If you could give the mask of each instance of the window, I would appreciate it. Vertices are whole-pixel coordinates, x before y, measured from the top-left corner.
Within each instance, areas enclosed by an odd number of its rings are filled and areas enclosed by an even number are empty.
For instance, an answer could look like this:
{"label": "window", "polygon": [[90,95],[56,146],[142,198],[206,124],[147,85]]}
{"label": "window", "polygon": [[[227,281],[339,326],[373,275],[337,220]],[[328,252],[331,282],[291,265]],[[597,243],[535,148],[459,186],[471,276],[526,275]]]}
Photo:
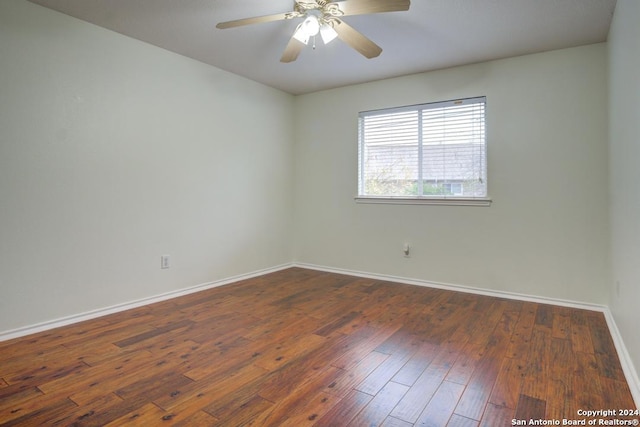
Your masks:
{"label": "window", "polygon": [[365,112],[359,113],[359,164],[358,201],[453,202],[467,202],[459,204],[488,204],[485,117],[485,97],[472,98]]}

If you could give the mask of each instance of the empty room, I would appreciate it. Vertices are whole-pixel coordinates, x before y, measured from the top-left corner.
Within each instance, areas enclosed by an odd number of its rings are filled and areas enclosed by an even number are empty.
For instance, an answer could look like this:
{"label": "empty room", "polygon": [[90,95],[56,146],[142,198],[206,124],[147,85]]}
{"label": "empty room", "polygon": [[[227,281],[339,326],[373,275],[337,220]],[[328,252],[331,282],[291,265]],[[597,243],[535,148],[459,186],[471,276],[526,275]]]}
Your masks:
{"label": "empty room", "polygon": [[387,426],[638,425],[640,398],[640,166],[640,3],[636,0],[249,0],[0,0],[0,425]]}

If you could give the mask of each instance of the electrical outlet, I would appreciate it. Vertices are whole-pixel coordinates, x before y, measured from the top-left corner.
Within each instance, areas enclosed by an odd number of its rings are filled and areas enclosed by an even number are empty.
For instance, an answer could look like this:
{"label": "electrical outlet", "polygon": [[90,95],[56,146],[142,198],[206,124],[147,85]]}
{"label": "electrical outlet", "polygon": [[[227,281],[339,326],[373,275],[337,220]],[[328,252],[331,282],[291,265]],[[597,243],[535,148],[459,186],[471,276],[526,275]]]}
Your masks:
{"label": "electrical outlet", "polygon": [[410,258],[410,247],[409,243],[404,243],[403,248],[403,253],[405,258]]}
{"label": "electrical outlet", "polygon": [[161,269],[168,269],[170,266],[170,259],[169,255],[164,255],[162,256],[161,257]]}

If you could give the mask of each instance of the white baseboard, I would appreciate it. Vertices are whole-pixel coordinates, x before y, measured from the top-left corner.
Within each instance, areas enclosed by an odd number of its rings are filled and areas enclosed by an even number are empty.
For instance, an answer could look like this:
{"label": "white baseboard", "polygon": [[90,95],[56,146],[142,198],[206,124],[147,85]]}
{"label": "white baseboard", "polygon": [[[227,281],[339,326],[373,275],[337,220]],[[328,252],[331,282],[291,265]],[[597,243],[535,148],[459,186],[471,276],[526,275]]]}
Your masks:
{"label": "white baseboard", "polygon": [[0,332],[0,342],[68,325],[135,308],[178,297],[243,280],[279,271],[285,269],[293,267],[293,263],[288,263],[273,267],[254,271],[249,273],[243,274],[174,291],[129,302],[90,311],[36,324],[7,331]]}
{"label": "white baseboard", "polygon": [[610,309],[607,306],[604,314],[615,346],[618,354],[623,371],[637,408],[640,408],[640,379],[620,333]]}
{"label": "white baseboard", "polygon": [[485,289],[462,285],[428,281],[419,279],[357,271],[296,262],[293,266],[301,268],[367,278],[428,287],[434,288],[475,294],[515,300],[555,305],[602,312],[608,308],[603,305],[574,301],[543,297],[496,290]]}
{"label": "white baseboard", "polygon": [[602,305],[522,294],[502,291],[484,289],[460,285],[433,282],[417,279],[343,269],[296,262],[293,266],[314,270],[360,277],[435,288],[502,298],[568,307],[602,312],[606,321],[617,352],[626,379],[637,408],[640,408],[640,380],[609,307]]}

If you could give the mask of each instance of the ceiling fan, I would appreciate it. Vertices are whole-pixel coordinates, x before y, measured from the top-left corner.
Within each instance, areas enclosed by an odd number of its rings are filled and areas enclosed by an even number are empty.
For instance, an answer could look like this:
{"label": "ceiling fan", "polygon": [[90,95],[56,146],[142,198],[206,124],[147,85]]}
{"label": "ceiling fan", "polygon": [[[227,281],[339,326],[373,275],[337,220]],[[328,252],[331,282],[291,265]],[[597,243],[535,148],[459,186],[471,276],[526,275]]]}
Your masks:
{"label": "ceiling fan", "polygon": [[409,10],[411,0],[352,0],[336,1],[314,0],[294,0],[293,11],[284,13],[236,20],[218,23],[216,27],[220,29],[224,29],[259,23],[300,18],[304,18],[294,32],[281,58],[281,62],[289,63],[296,60],[298,56],[310,39],[314,39],[315,48],[315,36],[319,34],[326,45],[337,37],[366,57],[371,58],[377,57],[382,52],[382,48],[340,19],[345,16]]}

